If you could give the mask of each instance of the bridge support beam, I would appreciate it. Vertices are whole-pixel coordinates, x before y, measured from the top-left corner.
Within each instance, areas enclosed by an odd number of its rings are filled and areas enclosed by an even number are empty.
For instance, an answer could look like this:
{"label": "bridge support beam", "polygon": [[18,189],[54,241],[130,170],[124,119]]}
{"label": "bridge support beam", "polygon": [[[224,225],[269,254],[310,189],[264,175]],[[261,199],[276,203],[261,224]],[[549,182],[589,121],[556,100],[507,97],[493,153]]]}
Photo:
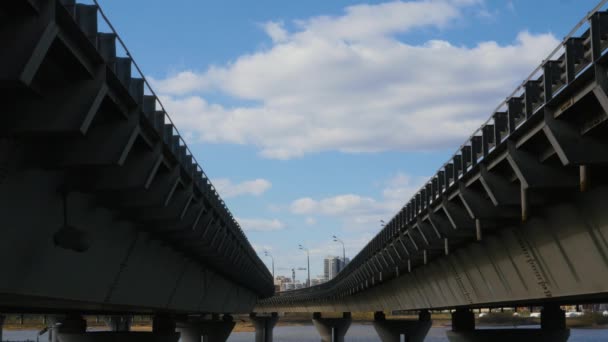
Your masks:
{"label": "bridge support beam", "polygon": [[374,316],[374,327],[382,342],[398,342],[402,341],[401,337],[403,336],[405,341],[410,342],[423,342],[428,332],[432,325],[430,311],[424,310],[419,313],[419,320],[387,320],[383,312],[376,312]]}
{"label": "bridge support beam", "polygon": [[448,339],[452,342],[479,342],[483,341],[506,342],[558,342],[567,341],[570,335],[570,331],[566,328],[565,321],[565,312],[557,305],[550,304],[544,307],[541,312],[541,329],[484,329],[476,330],[473,312],[469,309],[457,309],[452,315],[452,331],[447,332]]}
{"label": "bridge support beam", "polygon": [[122,331],[100,332],[86,332],[86,321],[79,315],[69,315],[64,318],[59,320],[60,326],[53,322],[52,335],[48,335],[52,341],[63,342],[159,342],[177,342],[180,336],[175,330],[175,323],[171,317],[167,315],[158,315],[154,317],[153,326],[153,332],[134,332]]}
{"label": "bridge support beam", "polygon": [[182,342],[201,342],[201,338],[203,342],[225,342],[230,335],[236,323],[233,320],[232,316],[228,315],[224,315],[222,320],[219,319],[219,315],[213,315],[211,320],[202,319],[183,322],[179,323],[178,331],[181,333],[181,338]]}
{"label": "bridge support beam", "polygon": [[273,342],[273,331],[274,327],[278,321],[278,313],[274,312],[269,316],[258,316],[254,313],[250,314],[250,318],[255,328],[255,342]]}
{"label": "bridge support beam", "polygon": [[322,318],[320,312],[315,312],[313,315],[313,323],[321,336],[321,342],[344,342],[344,337],[350,326],[352,321],[350,312],[344,312],[342,318]]}

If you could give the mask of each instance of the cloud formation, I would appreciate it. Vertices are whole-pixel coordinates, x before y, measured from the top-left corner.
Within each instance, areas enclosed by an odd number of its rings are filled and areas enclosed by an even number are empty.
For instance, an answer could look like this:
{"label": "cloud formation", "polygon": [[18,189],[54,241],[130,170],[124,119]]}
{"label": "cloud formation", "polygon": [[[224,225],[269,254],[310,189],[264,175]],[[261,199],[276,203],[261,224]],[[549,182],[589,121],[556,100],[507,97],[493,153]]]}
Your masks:
{"label": "cloud formation", "polygon": [[[431,40],[418,44],[409,44],[399,35],[421,29],[442,29],[463,18],[463,10],[484,8],[477,0],[427,0],[422,1],[395,1],[378,4],[347,7],[341,16],[320,16],[297,21],[287,25],[280,22],[269,22],[262,25],[272,42],[270,47],[238,58],[224,65],[210,67],[204,72],[186,70],[154,83],[171,115],[180,127],[186,127],[197,137],[205,142],[255,145],[263,157],[285,159],[323,151],[339,151],[347,153],[424,150],[457,146],[489,115],[491,111],[559,42],[552,34],[519,33],[510,44],[499,44],[493,41],[480,42],[473,46],[458,46],[444,40]],[[222,93],[246,105],[222,105],[208,102],[203,97],[210,91]]]}
{"label": "cloud formation", "polygon": [[271,182],[265,179],[258,179],[245,181],[238,183],[233,183],[230,179],[224,178],[219,178],[212,181],[219,194],[224,198],[231,198],[246,195],[260,196],[265,192],[270,189],[272,185]]}
{"label": "cloud formation", "polygon": [[343,194],[317,199],[305,197],[294,200],[290,206],[291,213],[298,215],[312,215],[334,217],[340,219],[344,229],[352,231],[377,231],[380,226],[380,220],[388,220],[418,189],[426,181],[427,177],[412,177],[403,173],[398,173],[383,184],[382,194],[380,199],[353,194]]}
{"label": "cloud formation", "polygon": [[285,224],[281,221],[277,219],[268,219],[246,218],[237,218],[237,220],[245,232],[263,232],[276,231],[281,230],[285,228]]}

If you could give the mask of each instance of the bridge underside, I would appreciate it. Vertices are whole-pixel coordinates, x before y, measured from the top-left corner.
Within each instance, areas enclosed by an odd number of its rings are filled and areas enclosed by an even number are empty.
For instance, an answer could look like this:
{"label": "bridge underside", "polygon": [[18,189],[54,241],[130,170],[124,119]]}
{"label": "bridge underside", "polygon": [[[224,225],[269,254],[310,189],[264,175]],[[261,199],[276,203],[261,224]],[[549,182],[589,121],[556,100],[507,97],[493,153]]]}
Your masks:
{"label": "bridge underside", "polygon": [[26,310],[85,309],[92,311],[128,311],[139,312],[162,310],[188,312],[249,312],[258,298],[255,293],[230,281],[175,250],[164,242],[141,230],[128,220],[122,219],[115,212],[98,207],[95,196],[73,192],[67,197],[69,225],[82,230],[90,242],[90,247],[86,252],[80,253],[55,246],[54,236],[63,224],[62,195],[56,191],[65,178],[61,172],[37,170],[15,170],[9,173],[0,186],[0,216],[2,220],[2,236],[0,240],[0,267],[2,274],[0,285],[0,309]]}
{"label": "bridge underside", "polygon": [[98,33],[99,8],[95,5],[78,4],[73,0],[0,0],[0,94],[2,121],[0,128],[0,249],[0,312],[64,311],[121,312],[249,313],[259,297],[268,297],[274,292],[272,277],[185,144],[156,96],[148,89],[137,66],[115,32]]}
{"label": "bridge underside", "polygon": [[346,312],[446,308],[462,306],[483,307],[536,304],[553,301],[577,303],[585,300],[608,301],[608,200],[608,186],[603,186],[583,193],[573,194],[573,202],[553,205],[539,210],[524,224],[505,228],[486,235],[481,241],[464,246],[448,256],[439,257],[431,263],[359,293],[341,298],[290,304],[284,302],[275,306],[271,304],[259,305],[255,311],[316,312]]}

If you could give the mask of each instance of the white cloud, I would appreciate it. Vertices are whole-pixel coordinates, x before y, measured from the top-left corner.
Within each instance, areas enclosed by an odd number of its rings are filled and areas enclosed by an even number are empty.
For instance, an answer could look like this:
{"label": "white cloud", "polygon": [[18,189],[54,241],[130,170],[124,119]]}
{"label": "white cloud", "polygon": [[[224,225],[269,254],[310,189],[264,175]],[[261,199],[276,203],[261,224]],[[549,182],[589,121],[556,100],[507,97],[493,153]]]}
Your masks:
{"label": "white cloud", "polygon": [[374,199],[353,194],[343,194],[341,195],[315,200],[311,198],[302,198],[297,200],[292,203],[291,208],[292,212],[296,214],[313,214],[317,213],[323,215],[336,216],[351,212],[352,210],[356,210],[360,212],[369,210],[373,210],[377,203]]}
{"label": "white cloud", "polygon": [[[459,46],[444,40],[432,40],[418,44],[411,44],[399,39],[399,34],[422,28],[446,28],[454,21],[462,18],[464,9],[484,10],[479,0],[427,0],[423,1],[396,1],[379,4],[347,7],[341,16],[320,16],[294,22],[295,30],[289,31],[281,23],[269,22],[263,27],[274,43],[270,47],[238,58],[222,66],[214,66],[201,73],[186,71],[156,82],[165,104],[178,126],[194,132],[199,139],[207,142],[241,144],[258,146],[262,157],[286,159],[323,151],[339,151],[347,153],[424,150],[456,146],[486,119],[494,108],[559,42],[552,34],[533,34],[521,31],[511,44],[501,44],[491,41],[481,42],[473,46]],[[207,91],[216,91],[249,104],[230,107],[207,102],[202,98]]]}
{"label": "white cloud", "polygon": [[390,34],[407,32],[413,29],[427,26],[442,27],[460,15],[459,4],[453,1],[395,1],[372,5],[364,4],[347,7],[343,16],[336,17],[324,16],[316,17],[306,20],[302,20],[297,22],[302,31],[294,36],[306,36],[304,39],[320,37],[336,40],[353,41],[359,41],[377,38]]}
{"label": "white cloud", "polygon": [[273,22],[271,21],[264,24],[263,27],[268,36],[271,38],[274,43],[280,43],[286,41],[288,38],[288,32],[284,28],[282,22]]}
{"label": "white cloud", "polygon": [[380,226],[380,220],[388,220],[405,204],[427,179],[426,177],[412,177],[403,173],[399,173],[383,183],[382,195],[380,199],[352,194],[344,194],[318,199],[307,197],[294,200],[291,204],[290,209],[293,214],[300,215],[321,215],[339,218],[342,222],[345,229],[352,230],[369,230],[376,231]]}
{"label": "white cloud", "polygon": [[301,198],[294,201],[292,203],[290,208],[291,208],[292,213],[297,214],[302,214],[313,213],[317,205],[317,202],[311,198],[305,197],[306,198]]}
{"label": "white cloud", "polygon": [[315,218],[313,217],[308,217],[305,219],[305,223],[308,225],[315,225],[317,222]]}
{"label": "white cloud", "polygon": [[224,178],[220,178],[212,180],[212,182],[220,195],[224,198],[228,198],[246,195],[260,196],[269,189],[270,189],[272,185],[270,181],[263,179],[258,179],[240,182],[241,183],[233,183],[230,179]]}
{"label": "white cloud", "polygon": [[202,74],[196,73],[189,70],[188,71],[184,71],[174,74],[163,80],[157,80],[152,77],[148,77],[148,78],[158,93],[163,94],[177,94],[189,92],[193,89],[197,89],[201,90],[207,88],[207,82]]}
{"label": "white cloud", "polygon": [[263,232],[276,231],[281,230],[285,228],[285,224],[281,221],[277,219],[266,219],[244,218],[237,218],[237,220],[243,229],[244,231],[253,232]]}

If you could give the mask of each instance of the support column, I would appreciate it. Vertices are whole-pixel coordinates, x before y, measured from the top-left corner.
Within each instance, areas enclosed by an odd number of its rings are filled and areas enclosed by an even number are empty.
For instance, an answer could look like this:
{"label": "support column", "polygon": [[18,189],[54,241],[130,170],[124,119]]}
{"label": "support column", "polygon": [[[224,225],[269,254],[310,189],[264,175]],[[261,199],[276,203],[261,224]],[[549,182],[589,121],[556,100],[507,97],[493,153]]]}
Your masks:
{"label": "support column", "polygon": [[205,321],[205,323],[202,327],[202,332],[203,342],[226,342],[236,324],[234,321],[232,316],[225,313],[222,320]]}
{"label": "support column", "polygon": [[2,341],[3,335],[3,325],[6,318],[7,317],[1,314],[0,315],[0,341]]}
{"label": "support column", "polygon": [[412,342],[423,342],[432,325],[430,311],[424,310],[419,313],[419,320],[386,320],[385,314],[382,312],[376,312],[374,316],[374,327],[378,334],[382,342],[400,342],[402,341],[401,337],[404,337],[403,341]]}
{"label": "support column", "polygon": [[58,332],[57,330],[59,326],[59,322],[61,322],[64,318],[63,316],[51,315],[52,316],[48,316],[45,320],[47,325],[48,337],[48,341],[51,342],[58,342],[57,336]]}
{"label": "support column", "polygon": [[320,313],[317,312],[313,314],[313,323],[321,336],[321,342],[344,342],[344,337],[350,326],[352,321],[350,312],[343,313],[343,318],[322,318]]}
{"label": "support column", "polygon": [[104,320],[106,324],[111,331],[118,332],[126,332],[130,331],[132,320],[131,316],[105,316]]}
{"label": "support column", "polygon": [[73,342],[82,341],[81,336],[85,335],[87,327],[87,322],[83,319],[81,315],[75,314],[70,314],[63,317],[54,317],[55,319],[51,321],[53,325],[50,331],[51,335],[48,337],[54,342]]}
{"label": "support column", "polygon": [[452,315],[452,330],[446,333],[450,342],[482,342],[486,341],[501,342],[564,342],[568,340],[570,333],[565,324],[565,313],[558,305],[552,304],[544,306],[541,312],[541,329],[535,329],[520,328],[516,329],[485,329],[475,330],[475,323],[473,314],[470,309],[458,309]]}
{"label": "support column", "polygon": [[468,308],[457,308],[452,314],[452,331],[457,332],[469,332],[475,330],[475,318],[474,314],[472,310]]}
{"label": "support column", "polygon": [[202,334],[199,326],[190,321],[186,320],[186,321],[177,323],[177,330],[180,334],[181,342],[201,342],[201,338]]}
{"label": "support column", "polygon": [[236,324],[231,315],[225,314],[221,320],[218,315],[213,315],[211,320],[205,319],[190,320],[188,321],[179,323],[179,330],[181,334],[182,342],[208,342],[224,342],[227,340]]}
{"label": "support column", "polygon": [[175,332],[175,322],[171,316],[166,314],[159,314],[154,317],[153,322],[153,332],[127,332],[123,331],[99,332],[86,332],[86,322],[80,315],[70,315],[61,321],[55,330],[56,332],[53,337],[58,342],[178,342],[180,335]]}
{"label": "support column", "polygon": [[557,331],[568,330],[566,327],[566,322],[565,311],[561,309],[558,305],[552,304],[549,305],[545,305],[541,311],[541,329],[544,331]]}
{"label": "support column", "polygon": [[156,314],[153,318],[153,327],[152,331],[157,334],[162,335],[174,334],[176,329],[176,324],[175,320],[171,315],[162,313],[160,314]]}
{"label": "support column", "polygon": [[255,342],[273,342],[273,331],[274,327],[278,321],[278,313],[274,312],[269,316],[257,316],[256,313],[251,313],[250,318],[253,323],[255,327]]}

